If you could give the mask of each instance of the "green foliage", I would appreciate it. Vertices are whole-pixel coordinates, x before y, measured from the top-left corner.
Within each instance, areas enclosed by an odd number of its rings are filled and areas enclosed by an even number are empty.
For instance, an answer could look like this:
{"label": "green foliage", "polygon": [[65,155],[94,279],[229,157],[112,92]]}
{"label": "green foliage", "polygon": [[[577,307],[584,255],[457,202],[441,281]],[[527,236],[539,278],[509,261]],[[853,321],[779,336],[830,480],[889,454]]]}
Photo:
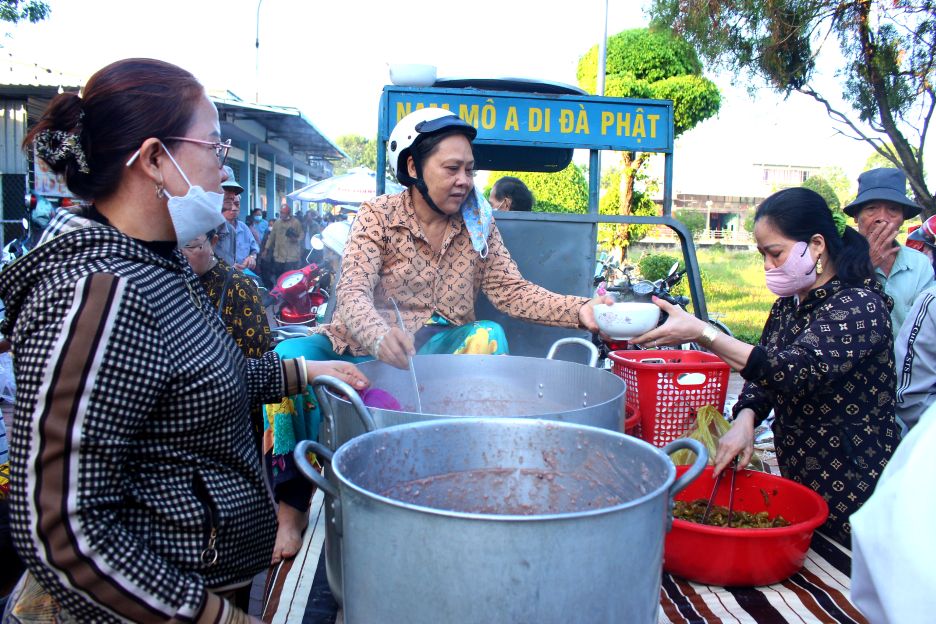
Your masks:
{"label": "green foliage", "polygon": [[[877,168],[892,168],[900,166],[879,152],[875,150],[871,152],[864,165],[864,171]],[[884,151],[893,154],[897,153],[894,146],[889,143],[884,143],[881,147]],[[916,158],[917,153],[917,149],[912,147],[912,152]]]}
{"label": "green foliage", "polygon": [[355,167],[364,166],[372,170],[376,170],[377,162],[377,141],[355,134],[349,134],[338,137],[335,142],[350,158],[350,162],[344,161],[335,166],[335,174],[345,173],[348,170]]}
{"label": "green foliage", "polygon": [[[906,172],[917,201],[924,207],[925,217],[936,212],[936,199],[927,187],[921,151],[929,128],[936,77],[936,5],[930,0],[818,0],[811,2],[796,0],[713,2],[706,0],[652,0],[650,12],[655,27],[673,28],[681,34],[707,62],[758,79],[783,95],[798,91],[815,99],[848,136],[858,138],[889,154],[891,160]],[[852,111],[835,109],[833,99],[838,99],[838,91],[824,95],[815,89],[814,79],[817,60],[824,46],[836,43],[842,60],[836,59],[842,95]]]}
{"label": "green foliage", "polygon": [[809,177],[802,186],[814,191],[822,196],[833,212],[840,210],[841,205],[838,197],[835,191],[829,183],[819,175]]}
{"label": "green foliage", "polygon": [[840,206],[843,206],[850,202],[855,196],[855,190],[856,182],[849,178],[842,168],[838,166],[833,166],[829,167],[823,167],[818,174],[830,185],[839,201]]}
{"label": "green foliage", "polygon": [[[665,99],[674,101],[674,123],[676,137],[718,112],[721,101],[720,91],[711,81],[701,76],[702,68],[698,57],[686,41],[665,30],[653,30],[642,28],[619,32],[608,39],[607,50],[605,96],[616,97]],[[577,71],[579,85],[591,93],[596,93],[598,50],[597,44],[580,58]]]}
{"label": "green foliage", "polygon": [[[606,53],[606,88],[612,76],[629,76],[634,79],[646,81],[650,83],[674,76],[693,74],[700,74],[702,70],[698,57],[690,45],[684,40],[671,34],[668,30],[652,30],[640,28],[620,32],[608,38]],[[594,45],[585,55],[580,58],[577,70],[577,78],[580,85],[591,93],[595,93],[598,67],[598,46]]]}
{"label": "green foliage", "polygon": [[[622,169],[612,169],[608,178],[608,188],[599,200],[599,213],[603,215],[618,215],[621,202],[621,188],[623,173]],[[603,249],[626,248],[628,241],[626,236],[616,224],[598,224],[598,247]]]}
{"label": "green foliage", "polygon": [[674,212],[674,217],[685,225],[693,235],[705,231],[706,227],[706,214],[700,211],[688,210],[678,210]]}
{"label": "green foliage", "polygon": [[743,226],[744,230],[752,234],[754,230],[754,222],[755,218],[756,210],[749,210],[746,215],[744,219]]}
{"label": "green foliage", "polygon": [[543,173],[533,172],[500,172],[496,175],[490,176],[484,192],[486,197],[493,186],[501,177],[510,176],[516,177],[525,183],[534,196],[533,211],[540,212],[579,213],[586,213],[588,208],[588,195],[587,182],[582,168],[572,163],[560,172]]}
{"label": "green foliage", "polygon": [[708,79],[697,75],[684,75],[670,77],[652,84],[652,97],[656,99],[673,100],[674,133],[678,136],[694,127],[700,122],[717,114],[721,103],[721,94],[716,85]]}
{"label": "green foliage", "polygon": [[737,338],[751,344],[757,344],[775,297],[765,286],[763,260],[757,252],[717,251],[706,248],[698,251],[698,260],[704,275],[703,285],[707,307],[710,317],[719,319],[729,327]]}
{"label": "green foliage", "polygon": [[669,271],[673,264],[680,263],[680,259],[675,256],[663,253],[649,253],[642,255],[637,264],[640,274],[644,279],[652,281],[664,278],[669,274]]}
{"label": "green foliage", "polygon": [[47,3],[40,0],[0,0],[0,20],[14,24],[20,21],[27,21],[31,23],[36,23],[48,17],[50,9]]}

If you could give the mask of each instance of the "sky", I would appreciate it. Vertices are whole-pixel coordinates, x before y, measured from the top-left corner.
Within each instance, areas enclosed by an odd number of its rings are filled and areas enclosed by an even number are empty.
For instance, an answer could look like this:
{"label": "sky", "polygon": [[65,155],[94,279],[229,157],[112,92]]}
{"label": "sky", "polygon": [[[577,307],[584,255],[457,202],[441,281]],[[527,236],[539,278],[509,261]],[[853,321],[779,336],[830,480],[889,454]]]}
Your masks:
{"label": "sky", "polygon": [[[154,3],[135,0],[46,0],[53,11],[44,22],[5,27],[7,37],[0,39],[4,62],[54,70],[84,79],[111,61],[133,56],[157,57],[192,71],[210,90],[228,90],[249,101],[297,107],[331,140],[348,133],[375,136],[378,100],[391,63],[429,63],[444,77],[524,77],[575,84],[577,60],[601,38],[604,0],[477,0],[465,3],[448,3],[435,0],[344,0],[338,3],[307,0],[163,0]],[[752,161],[821,166],[839,165],[854,180],[871,152],[868,146],[838,136],[821,106],[798,94],[785,101],[763,89],[753,99],[742,86],[746,80],[709,73],[724,93],[720,114],[679,138],[674,158],[676,192],[720,194],[751,174]],[[647,25],[643,0],[609,0],[608,34]],[[826,83],[833,93],[839,88],[829,78],[835,67],[828,67]]]}

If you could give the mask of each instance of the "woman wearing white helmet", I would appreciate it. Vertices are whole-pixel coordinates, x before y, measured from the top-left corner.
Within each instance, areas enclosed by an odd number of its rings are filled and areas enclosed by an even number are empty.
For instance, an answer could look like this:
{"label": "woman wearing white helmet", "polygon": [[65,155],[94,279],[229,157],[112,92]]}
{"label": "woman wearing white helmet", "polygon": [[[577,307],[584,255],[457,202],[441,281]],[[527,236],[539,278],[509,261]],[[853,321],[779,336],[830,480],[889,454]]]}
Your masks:
{"label": "woman wearing white helmet", "polygon": [[[543,324],[597,331],[592,306],[598,300],[555,294],[523,279],[504,244],[491,214],[491,207],[474,186],[474,158],[471,145],[476,129],[445,109],[429,108],[417,110],[401,119],[392,132],[387,146],[391,169],[406,190],[362,204],[345,248],[333,322],[319,327],[315,336],[285,341],[275,349],[283,358],[298,353],[309,359],[339,359],[356,363],[375,358],[400,368],[407,368],[407,356],[419,353],[507,353],[507,341],[501,326],[491,321],[476,321],[474,307],[479,290],[500,310],[508,315]],[[301,431],[317,431],[314,398],[308,396],[270,409],[276,418],[305,418]],[[284,457],[282,479],[291,479],[291,457]],[[391,300],[397,302],[406,330],[398,326]],[[273,450],[274,456],[291,454],[292,448],[287,444]],[[285,555],[298,551],[300,530]]]}

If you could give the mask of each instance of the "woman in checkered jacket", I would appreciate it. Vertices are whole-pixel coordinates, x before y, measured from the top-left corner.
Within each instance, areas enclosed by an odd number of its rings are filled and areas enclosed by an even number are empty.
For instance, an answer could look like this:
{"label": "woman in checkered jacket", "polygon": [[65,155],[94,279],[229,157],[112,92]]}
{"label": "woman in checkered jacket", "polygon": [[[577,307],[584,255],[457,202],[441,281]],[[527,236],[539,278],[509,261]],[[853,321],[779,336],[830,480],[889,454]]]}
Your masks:
{"label": "woman in checkered jacket", "polygon": [[245,622],[251,620],[239,607],[252,578],[270,563],[277,519],[265,482],[249,415],[251,404],[274,401],[305,387],[310,376],[327,373],[363,389],[367,382],[352,364],[281,359],[272,352],[248,361],[232,340],[178,247],[222,222],[220,187],[228,144],[221,142],[217,111],[194,76],[176,66],[149,59],[127,59],[103,68],[92,77],[81,94],[58,95],[24,141],[88,203],[81,213],[61,212],[52,220],[39,246],[3,271],[0,288],[8,312],[1,331],[12,339],[17,390],[11,442],[11,506],[14,543],[29,569],[10,602],[15,615],[51,598],[61,620],[92,622]]}

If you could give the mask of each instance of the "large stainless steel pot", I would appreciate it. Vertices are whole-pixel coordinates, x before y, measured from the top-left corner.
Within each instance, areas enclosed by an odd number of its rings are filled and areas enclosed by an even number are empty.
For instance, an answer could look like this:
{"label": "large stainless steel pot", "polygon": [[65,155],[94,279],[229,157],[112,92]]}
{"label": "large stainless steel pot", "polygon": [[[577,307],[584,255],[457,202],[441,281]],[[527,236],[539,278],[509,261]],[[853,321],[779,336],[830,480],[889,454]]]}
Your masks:
{"label": "large stainless steel pot", "polygon": [[[379,622],[386,624],[525,622],[542,624],[584,621],[598,623],[657,622],[664,538],[671,522],[672,497],[696,477],[708,461],[703,445],[693,440],[677,440],[661,450],[629,436],[592,427],[532,419],[465,418],[413,423],[374,431],[344,444],[334,455],[324,445],[304,441],[296,449],[296,463],[335,506],[337,526],[342,537],[341,563],[344,581],[344,619],[350,624]],[[699,453],[695,465],[678,481],[668,454],[684,447]],[[312,449],[332,468],[338,488],[311,467],[305,454]]]}
{"label": "large stainless steel pot", "polygon": [[[586,340],[575,338],[560,339],[550,347],[545,359],[506,356],[460,355],[427,355],[414,357],[424,412],[367,409],[355,391],[335,378],[324,376],[316,378],[313,384],[322,412],[322,422],[319,440],[332,450],[352,439],[374,429],[427,420],[485,416],[536,418],[569,422],[622,431],[625,385],[622,379],[595,366],[598,358],[597,348]],[[405,405],[417,405],[410,373],[377,361],[357,365],[371,380],[372,386],[392,392]],[[340,558],[340,540],[337,535],[333,505],[326,506],[326,571],[330,589],[338,602],[343,600]],[[589,366],[552,359],[563,345],[580,345],[589,350]],[[329,469],[324,472],[335,483]]]}
{"label": "large stainless steel pot", "polygon": [[[388,391],[400,400],[405,410],[369,409],[376,428],[432,419],[473,416],[489,416],[535,418],[570,422],[622,432],[625,385],[622,379],[603,369],[594,368],[599,353],[590,342],[577,338],[565,338],[552,345],[545,359],[513,356],[457,355],[417,355],[413,359],[419,385],[423,414],[416,411],[416,399],[410,373],[376,360],[357,365],[375,387]],[[323,420],[319,440],[332,449],[367,431],[359,412],[348,398],[329,389],[323,398],[319,392]],[[582,345],[590,350],[590,366],[552,359],[558,347],[571,344]]]}

